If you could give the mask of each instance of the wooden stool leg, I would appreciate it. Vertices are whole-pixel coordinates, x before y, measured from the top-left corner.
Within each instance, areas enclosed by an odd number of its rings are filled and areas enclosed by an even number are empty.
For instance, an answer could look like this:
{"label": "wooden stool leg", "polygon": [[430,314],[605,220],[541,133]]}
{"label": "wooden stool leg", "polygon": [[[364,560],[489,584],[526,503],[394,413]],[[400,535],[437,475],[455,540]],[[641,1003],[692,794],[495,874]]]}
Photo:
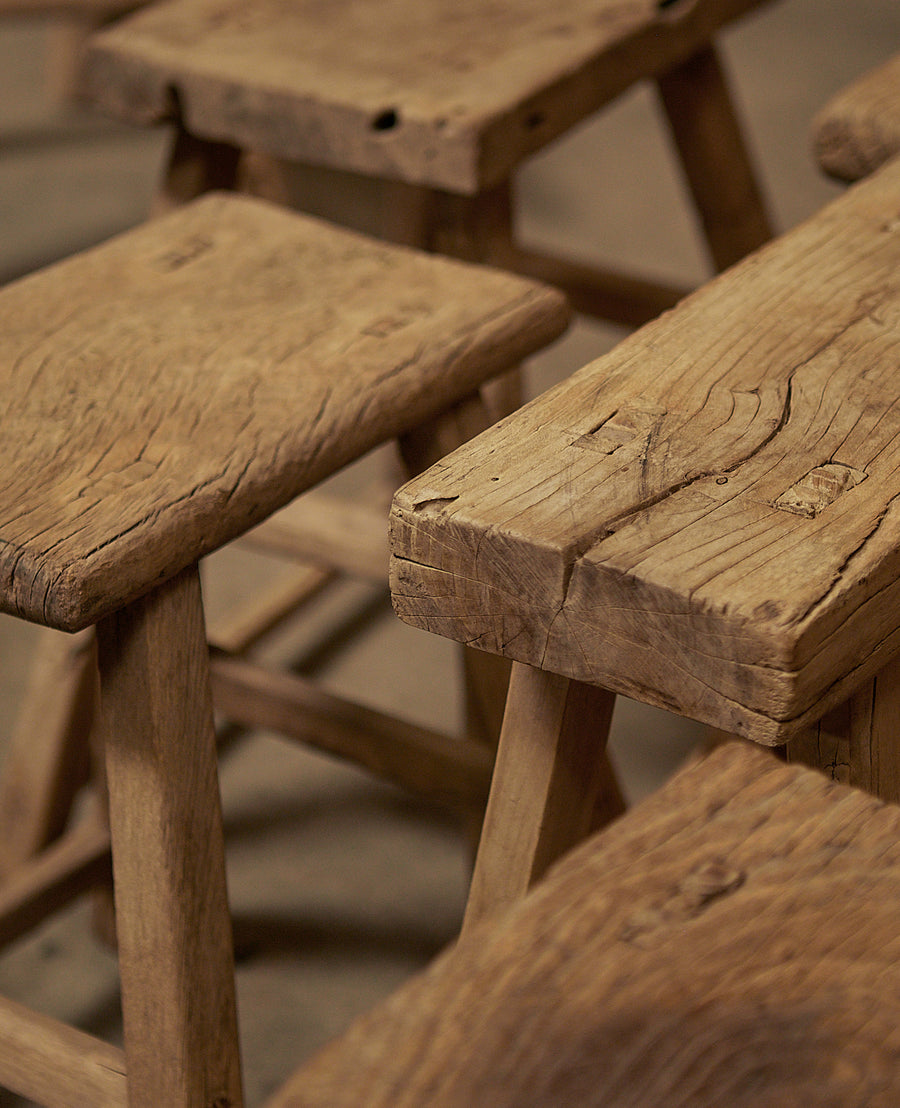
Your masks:
{"label": "wooden stool leg", "polygon": [[106,748],[129,1100],[130,1107],[239,1106],[242,1102],[234,988],[232,939],[225,881],[224,853],[206,644],[198,573],[194,567],[98,625],[102,717]]}
{"label": "wooden stool leg", "polygon": [[589,833],[602,788],[609,775],[604,755],[615,701],[614,693],[516,663],[513,667],[508,701],[481,841],[467,907],[463,931],[521,897],[557,858]]}
{"label": "wooden stool leg", "polygon": [[772,231],[732,104],[724,74],[713,47],[709,45],[657,80],[662,102],[701,221],[715,266],[719,271],[726,268],[763,244],[772,236]]}
{"label": "wooden stool leg", "polygon": [[75,796],[88,778],[88,736],[92,722],[96,663],[93,630],[70,636],[42,628],[29,681],[10,742],[0,780],[0,877],[5,877],[19,865],[30,859],[62,833],[68,820]]}
{"label": "wooden stool leg", "polygon": [[822,770],[835,780],[858,787],[890,803],[900,803],[900,659],[895,659],[854,694],[843,708],[824,717],[817,727],[794,738],[787,748],[788,760],[809,765]]}
{"label": "wooden stool leg", "polygon": [[179,119],[167,165],[160,185],[152,205],[153,215],[160,215],[184,204],[208,191],[216,189],[232,190],[236,187],[240,157],[239,149],[227,143],[204,141],[193,136],[184,128]]}

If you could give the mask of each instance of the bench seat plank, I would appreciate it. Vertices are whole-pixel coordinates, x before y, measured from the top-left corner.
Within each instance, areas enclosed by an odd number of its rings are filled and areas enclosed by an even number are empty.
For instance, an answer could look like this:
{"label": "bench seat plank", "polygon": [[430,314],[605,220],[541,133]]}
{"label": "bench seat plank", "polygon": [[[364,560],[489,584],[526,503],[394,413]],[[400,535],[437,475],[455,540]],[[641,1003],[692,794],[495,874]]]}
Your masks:
{"label": "bench seat plank", "polygon": [[0,454],[0,610],[66,630],[88,625],[243,532],[340,465],[450,405],[561,332],[568,318],[562,295],[522,279],[389,246],[247,198],[214,195],[0,291],[0,408],[4,432]]}
{"label": "bench seat plank", "polygon": [[188,131],[281,157],[470,194],[503,180],[521,160],[639,80],[673,67],[709,41],[718,27],[759,6],[760,0],[681,0],[665,5],[653,0],[571,0],[549,5],[542,0],[383,0],[375,5],[345,0],[260,0],[236,5],[230,0],[170,0],[127,20],[94,39],[87,59],[85,91],[93,103],[113,114],[144,125],[171,116],[174,90]]}
{"label": "bench seat plank", "polygon": [[600,685],[765,743],[780,743],[842,699],[900,649],[900,408],[895,381],[900,348],[900,169],[896,163],[849,192],[804,225],[719,278],[601,358],[405,486],[394,503],[392,583],[396,611],[408,623],[553,672]]}
{"label": "bench seat plank", "polygon": [[900,811],[800,767],[786,767],[760,749],[731,743],[685,771],[617,823],[564,858],[528,896],[499,920],[481,926],[299,1070],[266,1108],[416,1108],[605,1106],[805,1105],[890,1106],[900,1093]]}

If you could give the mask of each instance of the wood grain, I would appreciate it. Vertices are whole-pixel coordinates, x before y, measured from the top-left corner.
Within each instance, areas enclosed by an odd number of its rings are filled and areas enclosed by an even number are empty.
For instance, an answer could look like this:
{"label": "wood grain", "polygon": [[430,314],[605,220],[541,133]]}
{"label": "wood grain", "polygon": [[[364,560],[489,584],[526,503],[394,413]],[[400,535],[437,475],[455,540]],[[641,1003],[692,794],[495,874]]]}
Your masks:
{"label": "wood grain", "polygon": [[654,0],[567,0],[549,6],[541,0],[455,0],[382,0],[377,4],[312,0],[173,0],[141,13],[94,39],[88,59],[84,92],[96,105],[122,118],[144,124],[172,116],[174,89],[186,127],[195,134],[286,158],[471,194],[504,179],[519,162],[636,82],[673,66],[707,43],[719,26],[761,5],[759,0],[685,0],[662,7]]}
{"label": "wood grain", "polygon": [[496,923],[477,928],[420,976],[351,1027],[348,1033],[299,1070],[267,1108],[338,1108],[365,1103],[368,1108],[453,1108],[488,1104],[502,1108],[619,1108],[656,1105],[678,1108],[785,1106],[889,1107],[900,1097],[898,936],[900,927],[900,811],[799,767],[786,767],[759,749],[732,743],[683,773],[605,832],[566,857],[528,897]]}
{"label": "wood grain", "polygon": [[215,195],[6,288],[0,294],[0,405],[4,428],[0,485],[0,610],[65,629],[84,627],[258,522],[299,493],[376,444],[429,417],[561,333],[568,319],[561,295],[521,279],[381,244],[247,198]]}
{"label": "wood grain", "polygon": [[825,171],[841,180],[854,181],[869,174],[895,155],[900,154],[900,53],[839,93],[822,109],[813,122],[814,153]]}
{"label": "wood grain", "polygon": [[900,595],[900,413],[894,384],[900,347],[900,165],[889,165],[790,234],[730,271],[601,358],[425,473],[396,494],[392,518],[392,588],[397,614],[415,626],[649,702],[765,743],[782,743],[879,671],[900,647],[897,599]]}

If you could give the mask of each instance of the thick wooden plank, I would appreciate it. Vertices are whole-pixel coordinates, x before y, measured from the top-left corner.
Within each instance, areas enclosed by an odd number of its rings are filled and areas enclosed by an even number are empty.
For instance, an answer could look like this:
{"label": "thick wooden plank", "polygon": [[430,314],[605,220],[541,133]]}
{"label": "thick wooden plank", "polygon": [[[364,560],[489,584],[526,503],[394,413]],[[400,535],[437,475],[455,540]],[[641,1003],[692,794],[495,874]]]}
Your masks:
{"label": "thick wooden plank", "polygon": [[100,624],[97,629],[116,902],[116,917],[130,1108],[183,1108],[219,1104],[240,1108],[242,1100],[234,986],[233,947],[225,881],[224,854],[206,643],[197,569],[192,567]]}
{"label": "thick wooden plank", "polygon": [[388,246],[247,198],[214,195],[11,286],[0,292],[0,411],[5,431],[0,464],[0,609],[71,631],[89,623],[260,521],[294,496],[374,445],[440,410],[559,334],[568,320],[562,295],[515,277]]}
{"label": "thick wooden plank", "polygon": [[782,743],[875,674],[900,647],[900,513],[900,413],[894,381],[900,349],[900,164],[893,164],[849,192],[804,225],[721,277],[601,358],[408,484],[394,499],[392,586],[396,611],[407,622],[506,656],[620,692],[766,743]]}
{"label": "thick wooden plank", "polygon": [[813,138],[815,155],[825,171],[841,180],[854,181],[872,172],[892,157],[900,153],[900,53],[839,93],[822,109],[813,122]]}
{"label": "thick wooden plank", "polygon": [[382,0],[376,5],[335,0],[325,6],[315,0],[258,0],[235,7],[229,0],[171,0],[135,16],[93,40],[84,87],[92,101],[113,114],[143,124],[172,115],[171,89],[176,88],[185,123],[194,134],[292,159],[471,194],[504,179],[519,162],[639,80],[670,68],[706,43],[719,26],[760,5],[761,0],[698,0],[662,5],[655,0],[565,0],[549,6],[542,0],[502,0],[485,7],[484,0]]}
{"label": "thick wooden plank", "polygon": [[496,923],[477,928],[424,973],[351,1027],[350,1031],[301,1069],[267,1108],[420,1108],[461,1108],[468,1105],[615,1108],[644,1104],[691,1108],[806,1104],[888,1108],[900,1099],[900,811],[745,745],[732,744],[684,772],[608,830],[565,858],[526,899]]}
{"label": "thick wooden plank", "polygon": [[0,998],[0,1085],[48,1108],[72,1108],[76,1105],[89,1105],[93,1108],[124,1108],[129,1102],[126,1095],[125,1063],[122,1051],[78,1030],[30,1010],[5,998]]}

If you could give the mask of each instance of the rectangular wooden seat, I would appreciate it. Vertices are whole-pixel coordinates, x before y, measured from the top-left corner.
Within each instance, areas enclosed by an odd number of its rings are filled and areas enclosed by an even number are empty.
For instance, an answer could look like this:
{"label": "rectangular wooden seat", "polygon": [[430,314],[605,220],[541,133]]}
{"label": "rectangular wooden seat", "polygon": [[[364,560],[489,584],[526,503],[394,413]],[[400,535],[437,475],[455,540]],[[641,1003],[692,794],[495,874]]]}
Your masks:
{"label": "rectangular wooden seat", "polygon": [[560,333],[568,315],[561,295],[515,278],[390,247],[245,198],[215,196],[3,290],[0,296],[0,365],[4,430],[0,514],[0,609],[66,631],[87,625],[244,531],[315,482],[376,444],[429,418],[477,388],[483,380]]}
{"label": "rectangular wooden seat", "polygon": [[711,283],[675,309],[407,485],[394,499],[392,584],[396,612],[409,623],[581,682],[602,686],[768,744],[783,743],[847,697],[900,651],[900,478],[897,464],[900,420],[895,378],[900,342],[900,166],[894,162],[791,233]]}
{"label": "rectangular wooden seat", "polygon": [[492,924],[482,925],[296,1072],[266,1108],[454,1108],[489,1104],[498,1108],[623,1108],[627,1105],[730,1106],[790,1105],[891,1106],[900,1096],[898,933],[900,929],[900,811],[799,767],[785,767],[763,752],[732,743],[683,771],[649,800],[562,860],[525,900]]}
{"label": "rectangular wooden seat", "polygon": [[813,123],[813,141],[815,154],[823,169],[836,178],[847,181],[855,181],[873,171],[900,152],[900,53],[862,77],[832,98],[819,113]]}

